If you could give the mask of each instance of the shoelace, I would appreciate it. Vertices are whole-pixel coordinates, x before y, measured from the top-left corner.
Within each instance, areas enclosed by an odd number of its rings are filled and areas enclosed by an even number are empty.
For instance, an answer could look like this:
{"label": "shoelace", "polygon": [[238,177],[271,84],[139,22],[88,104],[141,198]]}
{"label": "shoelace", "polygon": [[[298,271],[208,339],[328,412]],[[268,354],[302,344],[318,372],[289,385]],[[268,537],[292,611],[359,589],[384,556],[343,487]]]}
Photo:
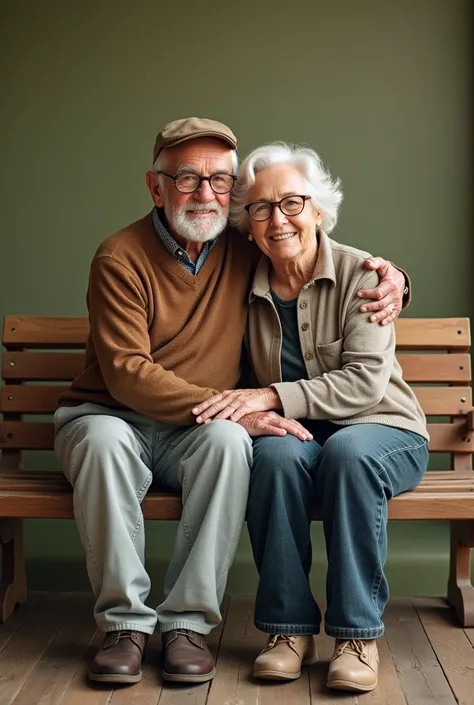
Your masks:
{"label": "shoelace", "polygon": [[265,651],[272,649],[278,642],[288,642],[292,647],[295,643],[295,637],[291,635],[283,634],[276,634],[272,636],[265,649]]}
{"label": "shoelace", "polygon": [[338,647],[338,656],[346,652],[359,657],[359,656],[366,657],[366,650],[365,652],[366,642],[363,640],[359,640],[353,639],[342,642]]}

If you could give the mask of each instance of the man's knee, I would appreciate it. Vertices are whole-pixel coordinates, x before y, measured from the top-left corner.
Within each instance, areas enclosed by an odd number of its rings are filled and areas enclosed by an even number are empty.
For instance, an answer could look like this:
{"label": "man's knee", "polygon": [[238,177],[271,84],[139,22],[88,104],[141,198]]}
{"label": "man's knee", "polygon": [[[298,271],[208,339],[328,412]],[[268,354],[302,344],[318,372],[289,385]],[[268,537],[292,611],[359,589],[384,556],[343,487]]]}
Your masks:
{"label": "man's knee", "polygon": [[115,417],[94,415],[77,419],[72,421],[61,429],[56,437],[55,444],[55,450],[60,460],[62,469],[70,480],[74,482],[80,474],[94,473],[95,477],[116,471],[119,466],[124,472],[128,466],[133,464],[133,460],[140,452],[139,444],[130,426],[123,420]]}
{"label": "man's knee", "polygon": [[251,454],[252,444],[251,438],[243,427],[236,423],[226,420],[217,420],[205,425],[202,429],[203,439],[215,449],[219,449],[245,455]]}
{"label": "man's knee", "polygon": [[234,481],[242,482],[248,484],[252,462],[252,441],[245,429],[236,423],[225,420],[215,420],[203,427],[200,437],[201,449],[206,451],[206,463],[200,467],[200,472],[222,478],[227,475]]}

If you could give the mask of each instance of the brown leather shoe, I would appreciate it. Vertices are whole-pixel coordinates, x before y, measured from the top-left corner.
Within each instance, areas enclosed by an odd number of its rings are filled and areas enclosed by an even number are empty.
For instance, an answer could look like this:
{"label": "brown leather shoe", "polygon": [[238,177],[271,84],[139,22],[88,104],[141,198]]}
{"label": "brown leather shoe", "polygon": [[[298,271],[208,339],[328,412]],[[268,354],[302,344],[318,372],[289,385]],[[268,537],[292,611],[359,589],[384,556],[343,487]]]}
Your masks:
{"label": "brown leather shoe", "polygon": [[101,647],[91,662],[89,670],[89,677],[91,681],[118,683],[135,683],[141,680],[142,675],[141,666],[148,635],[140,631],[124,630],[108,632]]}
{"label": "brown leather shoe", "polygon": [[256,678],[275,680],[292,680],[301,677],[301,666],[314,663],[317,659],[314,639],[312,635],[298,636],[280,634],[270,636],[267,645],[260,653],[254,663],[253,674]]}
{"label": "brown leather shoe", "polygon": [[378,670],[379,660],[376,639],[366,640],[355,639],[349,640],[337,639],[334,653],[329,668],[327,687],[334,689],[361,692],[367,692],[376,688],[378,681]]}
{"label": "brown leather shoe", "polygon": [[193,631],[184,629],[179,629],[162,633],[164,659],[163,678],[169,681],[199,683],[211,680],[214,676],[216,671],[213,657],[208,648],[202,635]]}

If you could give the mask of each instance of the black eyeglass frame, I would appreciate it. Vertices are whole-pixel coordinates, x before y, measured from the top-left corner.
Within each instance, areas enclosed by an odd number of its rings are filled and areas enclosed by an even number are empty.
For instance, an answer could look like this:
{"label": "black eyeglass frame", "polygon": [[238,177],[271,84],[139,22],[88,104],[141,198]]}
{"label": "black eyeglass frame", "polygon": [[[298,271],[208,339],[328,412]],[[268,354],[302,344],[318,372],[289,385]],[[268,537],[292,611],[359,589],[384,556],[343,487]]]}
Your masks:
{"label": "black eyeglass frame", "polygon": [[[284,215],[289,216],[293,216],[298,215],[305,209],[306,201],[311,199],[311,196],[298,194],[294,194],[285,197],[279,201],[275,202],[259,201],[248,204],[244,207],[248,213],[250,218],[256,222],[264,222],[268,220],[273,216],[274,208],[277,206]],[[302,206],[300,210],[296,212],[290,213],[286,213],[283,209],[281,204],[288,199],[294,198],[296,197],[302,199]],[[271,206],[271,210],[267,218],[255,218],[251,215],[250,210],[253,206],[258,204]]]}
{"label": "black eyeglass frame", "polygon": [[[199,189],[203,181],[208,181],[213,192],[220,195],[224,195],[231,192],[238,177],[234,175],[223,172],[219,172],[210,176],[203,176],[190,172],[183,172],[173,175],[160,170],[154,173],[163,174],[163,175],[173,180],[176,190],[182,193],[193,193]],[[199,179],[197,186],[190,191],[183,191],[178,187],[176,182],[178,178],[188,175],[193,176]],[[232,178],[232,183],[230,187],[227,191],[216,191],[212,184],[212,179],[217,176],[224,176]]]}

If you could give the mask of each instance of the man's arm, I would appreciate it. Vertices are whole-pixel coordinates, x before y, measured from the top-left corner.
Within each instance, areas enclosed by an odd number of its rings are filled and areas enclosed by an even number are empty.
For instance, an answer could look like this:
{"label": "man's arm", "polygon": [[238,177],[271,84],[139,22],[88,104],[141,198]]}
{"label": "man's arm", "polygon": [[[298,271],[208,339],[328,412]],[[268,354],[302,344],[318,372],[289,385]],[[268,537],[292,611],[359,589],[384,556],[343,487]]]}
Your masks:
{"label": "man's arm", "polygon": [[107,256],[100,256],[93,261],[89,280],[88,303],[93,341],[104,380],[110,394],[123,405],[152,418],[165,422],[177,424],[192,424],[196,421],[190,409],[218,392],[210,388],[202,388],[187,382],[152,360],[147,320],[146,303],[140,283],[132,271]]}
{"label": "man's arm", "polygon": [[391,262],[379,257],[371,257],[365,260],[364,265],[367,269],[377,271],[380,281],[377,287],[358,291],[357,294],[360,298],[377,300],[370,303],[365,302],[359,309],[363,312],[374,312],[370,317],[370,322],[378,322],[383,326],[395,320],[402,310],[409,305],[411,298],[411,286],[408,274],[394,266]]}

